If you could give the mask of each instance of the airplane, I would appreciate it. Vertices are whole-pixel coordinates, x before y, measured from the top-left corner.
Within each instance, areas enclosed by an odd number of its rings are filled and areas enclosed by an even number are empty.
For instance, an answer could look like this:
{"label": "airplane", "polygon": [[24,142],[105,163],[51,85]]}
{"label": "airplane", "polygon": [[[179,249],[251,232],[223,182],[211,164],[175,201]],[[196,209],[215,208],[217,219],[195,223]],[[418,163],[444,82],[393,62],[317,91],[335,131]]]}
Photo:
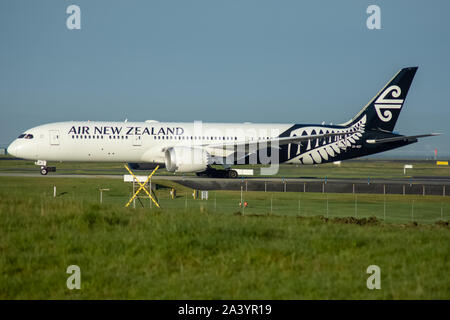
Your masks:
{"label": "airplane", "polygon": [[[160,122],[153,120],[142,122],[70,121],[45,124],[27,130],[9,145],[7,152],[16,157],[36,161],[42,175],[46,175],[50,171],[55,171],[55,167],[47,167],[47,161],[117,162],[129,163],[132,168],[149,168],[158,164],[164,166],[170,172],[186,173],[193,172],[200,176],[238,178],[238,173],[232,166],[243,164],[275,164],[282,163],[306,165],[312,165],[344,160],[370,155],[405,146],[417,142],[419,138],[439,135],[435,133],[407,136],[401,135],[393,131],[413,79],[419,67],[407,67],[398,71],[390,81],[350,120],[340,125],[310,124],[300,124],[206,123]],[[221,164],[223,169],[213,169],[212,164]]]}

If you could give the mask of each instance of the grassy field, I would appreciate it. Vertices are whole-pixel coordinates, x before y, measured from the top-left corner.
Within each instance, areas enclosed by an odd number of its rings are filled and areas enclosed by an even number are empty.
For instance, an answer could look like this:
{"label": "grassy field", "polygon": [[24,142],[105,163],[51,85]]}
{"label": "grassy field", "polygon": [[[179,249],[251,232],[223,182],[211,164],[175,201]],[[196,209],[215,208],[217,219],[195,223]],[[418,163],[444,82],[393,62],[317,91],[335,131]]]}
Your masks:
{"label": "grassy field", "polygon": [[[362,196],[329,194],[267,193],[247,192],[243,196],[250,206],[244,210],[239,207],[240,192],[209,192],[209,201],[192,199],[191,190],[163,180],[156,193],[164,209],[149,209],[148,199],[141,199],[146,208],[123,208],[131,192],[130,186],[117,179],[80,179],[0,177],[0,299],[7,299],[142,299],[443,299],[450,299],[449,257],[450,229],[447,222],[450,215],[448,197],[424,196],[386,196],[387,222],[383,221],[384,196],[380,195]],[[68,290],[66,268],[73,264],[81,267],[81,290]],[[368,290],[366,268],[374,264],[381,267],[381,290]],[[170,201],[168,187],[177,187],[178,198]],[[110,188],[104,195],[104,204],[99,203],[99,188]],[[53,198],[53,186],[57,186],[57,196]]]}
{"label": "grassy field", "polygon": [[[425,176],[445,176],[450,177],[450,166],[437,166],[435,161],[400,160],[396,161],[388,160],[349,160],[343,162],[338,166],[334,164],[310,165],[301,166],[299,165],[280,165],[278,173],[274,176],[283,177],[330,178],[366,178],[370,177],[374,179],[379,178],[405,178]],[[91,163],[73,162],[55,163],[48,163],[49,166],[57,166],[57,173],[98,174],[115,174],[120,175],[126,173],[122,163]],[[0,172],[38,172],[39,168],[31,161],[19,160],[6,156],[0,157]],[[239,168],[253,168],[256,175],[259,175],[261,166],[239,166]],[[175,175],[163,169],[157,171],[156,175]],[[405,176],[403,170],[404,164],[412,164],[414,169],[408,169]],[[183,174],[188,176],[193,174]]]}

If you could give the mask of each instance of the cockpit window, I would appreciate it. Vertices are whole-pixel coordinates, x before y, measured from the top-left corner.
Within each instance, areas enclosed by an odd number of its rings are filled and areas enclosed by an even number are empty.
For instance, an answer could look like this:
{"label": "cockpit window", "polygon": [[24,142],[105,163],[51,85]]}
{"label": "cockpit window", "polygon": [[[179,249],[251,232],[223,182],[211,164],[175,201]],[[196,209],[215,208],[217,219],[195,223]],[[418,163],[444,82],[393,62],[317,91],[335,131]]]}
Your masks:
{"label": "cockpit window", "polygon": [[22,134],[18,136],[19,139],[25,137],[26,135],[27,134]]}
{"label": "cockpit window", "polygon": [[24,138],[27,139],[33,139],[33,135],[31,134],[27,134],[27,136],[26,134]]}

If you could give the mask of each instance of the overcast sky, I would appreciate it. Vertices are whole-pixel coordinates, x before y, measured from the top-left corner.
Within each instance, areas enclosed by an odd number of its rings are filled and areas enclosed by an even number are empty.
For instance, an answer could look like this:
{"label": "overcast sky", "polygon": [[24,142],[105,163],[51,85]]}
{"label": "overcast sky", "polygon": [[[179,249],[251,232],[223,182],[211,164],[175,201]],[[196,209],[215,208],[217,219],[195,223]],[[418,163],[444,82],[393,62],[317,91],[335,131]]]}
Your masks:
{"label": "overcast sky", "polygon": [[[5,147],[24,130],[44,123],[69,120],[140,120],[181,121],[315,123],[342,123],[356,114],[401,67],[420,66],[397,124],[396,131],[405,134],[442,132],[445,136],[423,139],[418,143],[387,154],[431,156],[436,147],[441,155],[450,156],[450,18],[450,1],[363,1],[359,0],[327,1],[200,0],[160,1],[65,1],[59,0],[43,1],[1,0],[0,5],[0,146]],[[71,3],[81,7],[81,30],[68,30],[66,9]],[[381,8],[381,30],[368,30],[366,8],[373,3]]]}

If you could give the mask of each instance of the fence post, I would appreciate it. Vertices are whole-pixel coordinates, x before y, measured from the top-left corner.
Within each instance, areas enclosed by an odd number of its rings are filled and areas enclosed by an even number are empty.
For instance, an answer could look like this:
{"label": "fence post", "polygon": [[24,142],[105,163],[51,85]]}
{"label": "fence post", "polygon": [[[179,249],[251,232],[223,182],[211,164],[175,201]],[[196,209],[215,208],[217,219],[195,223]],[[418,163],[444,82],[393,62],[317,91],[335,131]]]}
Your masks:
{"label": "fence post", "polygon": [[384,205],[383,210],[384,216],[384,220],[386,223],[386,197],[384,197]]}
{"label": "fence post", "polygon": [[358,217],[357,212],[357,195],[355,195],[355,213],[356,219]]}
{"label": "fence post", "polygon": [[[151,195],[152,191],[152,187],[151,180],[150,178],[149,185],[149,192]],[[152,202],[151,198],[149,198],[150,208],[151,210],[152,208]],[[156,193],[156,190],[155,191]]]}
{"label": "fence post", "polygon": [[[135,179],[133,179],[133,196],[135,193]],[[136,200],[136,196],[133,200],[133,208],[136,208],[135,202]]]}

